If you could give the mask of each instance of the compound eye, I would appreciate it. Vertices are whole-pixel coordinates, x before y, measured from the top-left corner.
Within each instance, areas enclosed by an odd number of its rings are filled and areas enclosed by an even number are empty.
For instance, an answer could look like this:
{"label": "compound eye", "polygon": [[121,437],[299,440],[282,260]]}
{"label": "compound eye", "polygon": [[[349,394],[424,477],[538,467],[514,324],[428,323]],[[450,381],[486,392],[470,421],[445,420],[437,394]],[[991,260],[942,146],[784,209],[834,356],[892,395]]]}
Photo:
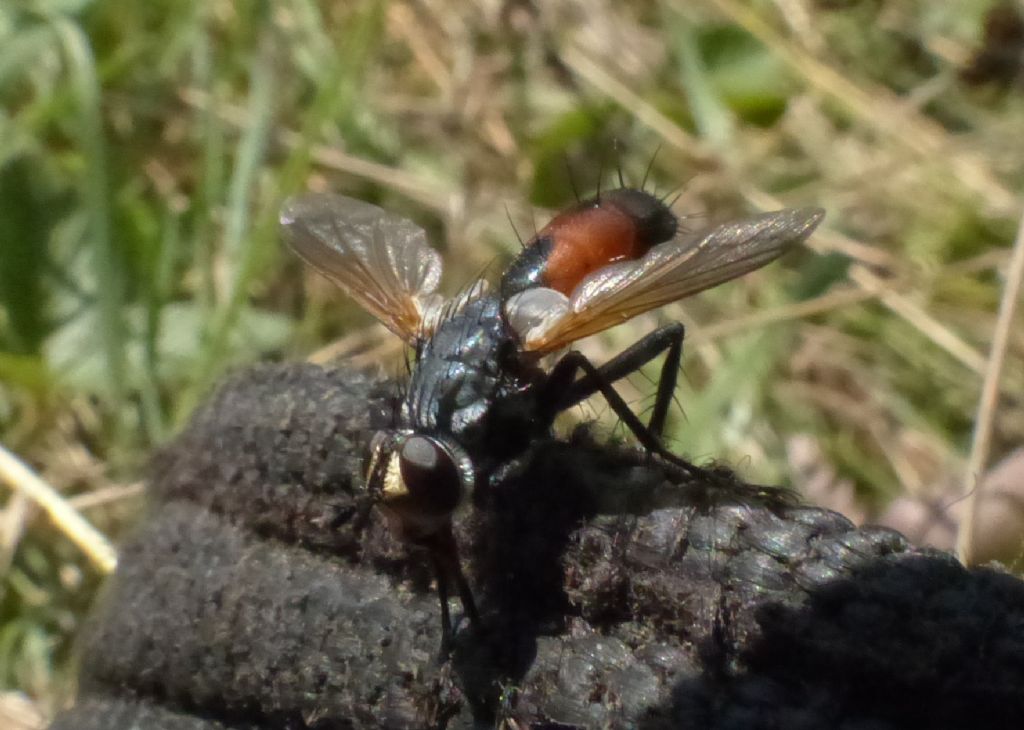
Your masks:
{"label": "compound eye", "polygon": [[436,440],[425,436],[414,435],[406,439],[399,454],[399,464],[402,480],[409,493],[422,509],[435,513],[449,513],[457,507],[462,496],[462,482],[457,464],[449,450]]}

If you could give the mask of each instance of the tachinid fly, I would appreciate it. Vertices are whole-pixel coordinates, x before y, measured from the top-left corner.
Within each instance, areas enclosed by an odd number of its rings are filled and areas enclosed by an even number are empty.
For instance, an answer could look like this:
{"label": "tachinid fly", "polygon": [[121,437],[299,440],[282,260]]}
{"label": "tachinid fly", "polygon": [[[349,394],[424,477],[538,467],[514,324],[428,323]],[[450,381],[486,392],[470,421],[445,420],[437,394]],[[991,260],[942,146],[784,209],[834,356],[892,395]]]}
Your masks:
{"label": "tachinid fly", "polygon": [[[502,463],[523,452],[532,441],[549,433],[556,415],[599,392],[648,451],[689,470],[694,468],[664,449],[660,440],[675,386],[684,333],[681,323],[663,326],[598,368],[577,350],[564,354],[547,370],[540,360],[583,338],[662,305],[696,293],[763,266],[807,238],[824,216],[818,208],[786,209],[691,232],[680,229],[676,216],[661,200],[641,190],[621,188],[582,202],[552,219],[505,270],[498,293],[489,293],[483,280],[448,301],[437,293],[442,262],[419,226],[368,203],[332,194],[303,194],[285,203],[280,220],[291,248],[414,348],[415,359],[396,429],[377,433],[372,442],[366,483],[397,538],[428,549],[434,563],[441,602],[443,652],[450,646],[449,583],[454,582],[471,623],[479,623],[476,606],[460,565],[452,528],[452,514]],[[644,425],[611,386],[636,370],[666,351],[651,419]]]}

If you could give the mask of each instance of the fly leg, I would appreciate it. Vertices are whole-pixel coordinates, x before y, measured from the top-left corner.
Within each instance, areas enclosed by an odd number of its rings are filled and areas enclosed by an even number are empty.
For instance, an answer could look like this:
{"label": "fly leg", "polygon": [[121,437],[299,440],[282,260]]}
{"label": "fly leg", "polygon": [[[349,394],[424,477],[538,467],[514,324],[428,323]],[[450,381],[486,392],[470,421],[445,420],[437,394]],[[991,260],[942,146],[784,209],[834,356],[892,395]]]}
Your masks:
{"label": "fly leg", "polygon": [[[661,442],[661,436],[676,385],[685,327],[680,323],[674,323],[663,327],[649,334],[600,368],[593,365],[586,356],[577,351],[567,353],[550,372],[542,396],[542,403],[554,403],[550,416],[575,405],[599,391],[612,409],[649,453],[654,453],[692,476],[710,477],[710,473],[689,463],[667,450]],[[663,351],[667,352],[658,385],[655,406],[649,424],[645,426],[613,387],[612,383],[638,370]],[[583,370],[584,376],[577,379],[578,372]]]}
{"label": "fly leg", "polygon": [[564,410],[576,405],[602,389],[601,381],[609,385],[637,371],[661,353],[666,352],[658,382],[654,407],[646,429],[660,441],[677,382],[685,330],[681,323],[671,323],[650,333],[596,370],[598,377],[587,375],[573,382],[559,401],[558,410]]}
{"label": "fly leg", "polygon": [[448,601],[449,597],[448,586],[449,578],[454,580],[464,611],[472,626],[479,627],[480,617],[470,587],[460,564],[456,542],[449,526],[434,536],[428,547],[434,565],[441,608],[442,630],[441,657],[446,659],[450,652],[453,636],[453,631]]}
{"label": "fly leg", "polygon": [[480,617],[469,585],[461,566],[456,542],[450,526],[438,535],[441,559],[448,575],[454,579],[464,611],[473,626],[480,626]]}
{"label": "fly leg", "polygon": [[452,628],[448,598],[448,577],[441,558],[435,551],[431,555],[434,566],[437,585],[437,591],[440,602],[441,613],[442,633],[440,655],[442,662],[450,653],[452,638]]}

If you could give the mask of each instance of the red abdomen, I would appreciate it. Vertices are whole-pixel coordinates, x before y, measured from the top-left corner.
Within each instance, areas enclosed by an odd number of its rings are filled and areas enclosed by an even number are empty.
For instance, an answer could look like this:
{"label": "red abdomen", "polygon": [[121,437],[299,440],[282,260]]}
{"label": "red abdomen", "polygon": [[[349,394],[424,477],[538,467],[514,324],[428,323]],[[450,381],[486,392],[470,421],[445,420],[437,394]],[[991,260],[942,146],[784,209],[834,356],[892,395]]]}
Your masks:
{"label": "red abdomen", "polygon": [[569,296],[586,276],[612,263],[640,258],[653,246],[671,239],[677,231],[677,219],[670,209],[657,198],[643,191],[624,188],[604,193],[598,198],[585,201],[553,218],[528,244],[506,270],[502,279],[502,297],[505,301],[512,295],[536,286],[551,288]]}

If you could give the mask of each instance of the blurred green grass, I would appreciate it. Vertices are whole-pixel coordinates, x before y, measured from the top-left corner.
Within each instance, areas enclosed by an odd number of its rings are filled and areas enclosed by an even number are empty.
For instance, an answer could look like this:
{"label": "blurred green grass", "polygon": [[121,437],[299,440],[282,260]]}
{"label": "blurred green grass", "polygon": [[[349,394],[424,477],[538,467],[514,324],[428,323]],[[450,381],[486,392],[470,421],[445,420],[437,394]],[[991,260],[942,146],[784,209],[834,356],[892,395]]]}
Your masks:
{"label": "blurred green grass", "polygon": [[[659,193],[677,189],[685,225],[751,212],[758,205],[822,205],[830,213],[816,246],[735,284],[639,319],[583,345],[599,360],[657,323],[681,317],[692,333],[670,441],[684,455],[732,463],[760,482],[793,482],[792,436],[810,433],[835,480],[850,480],[867,509],[904,490],[924,490],[960,466],[969,447],[980,379],[976,360],[987,353],[1024,170],[1024,103],[1019,86],[969,86],[958,76],[978,46],[989,3],[661,0],[624,4],[576,0],[430,4],[360,0],[260,2],[13,0],[0,6],[0,440],[71,498],[119,488],[139,480],[149,450],[171,437],[226,370],[253,361],[300,357],[339,338],[365,362],[391,363],[399,351],[365,316],[280,249],[276,215],[283,197],[311,185],[376,201],[422,222],[445,253],[452,288],[516,250],[510,218],[524,234],[619,167],[635,185],[652,159],[651,184]],[[65,697],[73,639],[100,578],[72,546],[6,488],[0,548],[0,687],[25,691],[47,713]],[[1024,334],[1012,338],[996,432],[996,454],[1024,441]],[[87,511],[87,516],[116,540],[140,505],[132,489]],[[623,390],[644,408],[657,365]],[[880,278],[895,300],[864,284]]]}

